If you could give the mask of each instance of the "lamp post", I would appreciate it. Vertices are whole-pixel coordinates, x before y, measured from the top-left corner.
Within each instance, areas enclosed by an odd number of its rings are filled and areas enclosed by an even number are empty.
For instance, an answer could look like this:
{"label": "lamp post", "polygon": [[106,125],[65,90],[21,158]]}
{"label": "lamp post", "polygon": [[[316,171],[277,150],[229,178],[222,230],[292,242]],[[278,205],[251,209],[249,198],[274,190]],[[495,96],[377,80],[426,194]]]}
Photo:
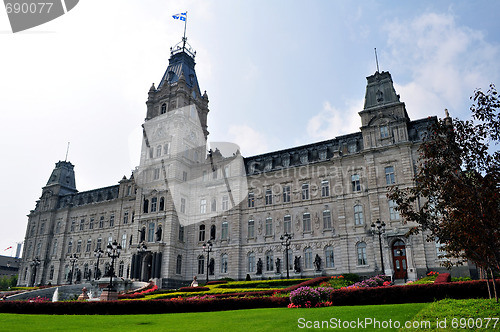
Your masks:
{"label": "lamp post", "polygon": [[78,260],[78,258],[76,254],[72,254],[71,256],[70,254],[69,260],[72,266],[70,277],[69,284],[70,282],[70,286],[73,282],[74,266],[75,264]]}
{"label": "lamp post", "polygon": [[36,278],[37,268],[40,264],[41,262],[38,257],[35,257],[31,263],[30,264],[33,270],[33,276],[31,286],[35,286]]}
{"label": "lamp post", "polygon": [[144,241],[141,241],[137,247],[137,251],[139,256],[135,263],[135,265],[133,269],[132,269],[134,276],[133,275],[134,279],[136,277],[140,279],[141,280],[143,279],[142,264],[143,256],[147,251],[147,246]]}
{"label": "lamp post", "polygon": [[207,253],[207,266],[206,279],[207,284],[209,280],[209,256],[211,251],[212,253],[212,247],[213,245],[211,241],[210,240],[203,244],[203,251]]}
{"label": "lamp post", "polygon": [[284,235],[280,236],[281,244],[285,246],[286,264],[287,279],[289,279],[289,260],[288,251],[290,247],[290,244],[292,236],[291,234],[285,233]]}
{"label": "lamp post", "polygon": [[114,272],[114,263],[115,259],[119,257],[121,252],[122,247],[118,244],[116,240],[112,241],[114,242],[108,244],[107,248],[107,252],[108,256],[112,259],[111,266],[109,271],[110,279],[110,283],[108,286],[108,290],[113,290],[113,283],[112,283]]}
{"label": "lamp post", "polygon": [[99,280],[100,278],[99,265],[99,261],[102,256],[103,256],[104,252],[101,248],[96,248],[94,252],[94,256],[97,257],[97,261],[95,273],[95,280]]}
{"label": "lamp post", "polygon": [[376,222],[371,224],[371,230],[372,234],[378,234],[380,252],[382,273],[385,273],[383,257],[382,249],[381,236],[385,232],[385,228],[386,224],[378,219],[377,220]]}

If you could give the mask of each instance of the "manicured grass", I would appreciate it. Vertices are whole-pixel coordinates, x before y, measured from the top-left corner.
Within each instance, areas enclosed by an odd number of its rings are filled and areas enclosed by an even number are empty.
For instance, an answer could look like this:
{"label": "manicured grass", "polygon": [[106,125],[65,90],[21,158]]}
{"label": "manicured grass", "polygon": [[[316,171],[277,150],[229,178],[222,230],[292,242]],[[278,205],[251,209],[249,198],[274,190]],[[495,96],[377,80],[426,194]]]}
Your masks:
{"label": "manicured grass", "polygon": [[[426,307],[414,317],[413,321],[425,321],[431,323],[431,329],[412,329],[406,331],[438,331],[450,330],[456,327],[468,330],[489,331],[496,331],[500,330],[500,303],[496,303],[494,299],[476,299],[458,300],[447,299],[435,302]],[[492,320],[484,319],[486,318],[493,318]],[[440,324],[439,329],[436,325]]]}
{"label": "manicured grass", "polygon": [[[430,305],[425,303],[410,304],[342,307],[306,308],[295,309],[283,308],[260,309],[196,313],[145,315],[95,316],[40,315],[0,314],[1,329],[8,331],[119,331],[214,331],[218,332],[225,331],[279,331],[310,330],[306,328],[299,329],[299,325],[313,324],[317,320],[321,325],[321,321],[355,321],[375,318],[379,321],[405,321],[410,320],[423,308]],[[378,331],[395,331],[398,329],[376,329],[369,325],[363,330]],[[333,329],[323,325],[327,331]]]}

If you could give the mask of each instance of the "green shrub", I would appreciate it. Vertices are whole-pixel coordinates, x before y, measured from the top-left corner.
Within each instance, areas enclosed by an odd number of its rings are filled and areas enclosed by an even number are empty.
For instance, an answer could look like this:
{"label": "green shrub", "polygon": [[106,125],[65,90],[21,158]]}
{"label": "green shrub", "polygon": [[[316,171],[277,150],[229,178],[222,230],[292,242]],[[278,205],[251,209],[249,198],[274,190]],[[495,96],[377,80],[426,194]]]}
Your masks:
{"label": "green shrub", "polygon": [[352,273],[345,273],[347,274],[342,274],[344,280],[351,281],[349,282],[355,283],[359,281],[360,279],[359,275]]}

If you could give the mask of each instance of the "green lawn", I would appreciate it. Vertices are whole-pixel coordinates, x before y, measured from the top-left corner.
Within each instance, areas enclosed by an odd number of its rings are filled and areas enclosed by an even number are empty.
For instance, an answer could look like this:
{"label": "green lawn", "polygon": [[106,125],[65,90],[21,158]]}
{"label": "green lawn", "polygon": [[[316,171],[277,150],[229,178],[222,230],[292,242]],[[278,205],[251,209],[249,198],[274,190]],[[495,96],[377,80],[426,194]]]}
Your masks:
{"label": "green lawn", "polygon": [[[446,329],[440,329],[436,331],[451,331],[452,318],[473,318],[476,325],[482,318],[483,328],[479,331],[500,330],[500,323],[493,329],[493,319],[487,329],[484,328],[486,323],[485,317],[500,318],[500,305],[491,300],[443,300],[438,302],[392,305],[328,307],[309,309],[296,309],[280,308],[194,313],[147,315],[93,316],[0,314],[0,330],[5,331],[157,331],[214,331],[218,332],[241,331],[249,332],[268,331],[296,331],[311,330],[315,323],[324,330],[398,331],[396,321],[403,327],[406,321],[412,323],[430,322],[435,329],[436,320],[443,321],[446,317],[447,323]],[[361,324],[358,329],[350,328],[358,324],[358,320]]]}
{"label": "green lawn", "polygon": [[[331,307],[308,309],[296,309],[282,308],[260,309],[198,313],[147,315],[93,316],[40,315],[0,314],[0,329],[7,331],[21,331],[25,330],[36,331],[202,331],[206,332],[213,331],[220,332],[225,331],[243,331],[247,332],[304,330],[299,327],[299,319],[303,319],[304,328],[308,321],[329,321],[330,319],[355,320],[375,317],[379,320],[409,320],[428,304],[403,304],[401,305],[358,306],[350,307]],[[378,330],[370,328],[369,330]]]}

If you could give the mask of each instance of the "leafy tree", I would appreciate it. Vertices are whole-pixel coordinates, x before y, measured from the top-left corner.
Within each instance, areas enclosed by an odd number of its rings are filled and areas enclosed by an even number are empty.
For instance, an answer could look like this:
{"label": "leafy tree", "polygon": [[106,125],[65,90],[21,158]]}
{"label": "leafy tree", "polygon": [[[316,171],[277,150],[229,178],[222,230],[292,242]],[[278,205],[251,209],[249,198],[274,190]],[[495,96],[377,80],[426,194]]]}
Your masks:
{"label": "leafy tree", "polygon": [[[500,153],[497,148],[500,137],[500,102],[495,86],[491,85],[486,93],[478,89],[473,96],[472,114],[471,120],[464,121],[457,119],[452,120],[449,115],[433,124],[419,149],[420,155],[418,169],[414,178],[414,187],[408,188],[391,187],[387,196],[398,204],[397,208],[406,220],[415,222],[419,225],[411,229],[410,234],[415,234],[424,230],[430,240],[437,239],[442,245],[447,257],[454,260],[447,260],[448,267],[454,264],[461,264],[465,261],[470,261],[491,274],[500,270]],[[493,281],[496,296],[496,287]]]}

